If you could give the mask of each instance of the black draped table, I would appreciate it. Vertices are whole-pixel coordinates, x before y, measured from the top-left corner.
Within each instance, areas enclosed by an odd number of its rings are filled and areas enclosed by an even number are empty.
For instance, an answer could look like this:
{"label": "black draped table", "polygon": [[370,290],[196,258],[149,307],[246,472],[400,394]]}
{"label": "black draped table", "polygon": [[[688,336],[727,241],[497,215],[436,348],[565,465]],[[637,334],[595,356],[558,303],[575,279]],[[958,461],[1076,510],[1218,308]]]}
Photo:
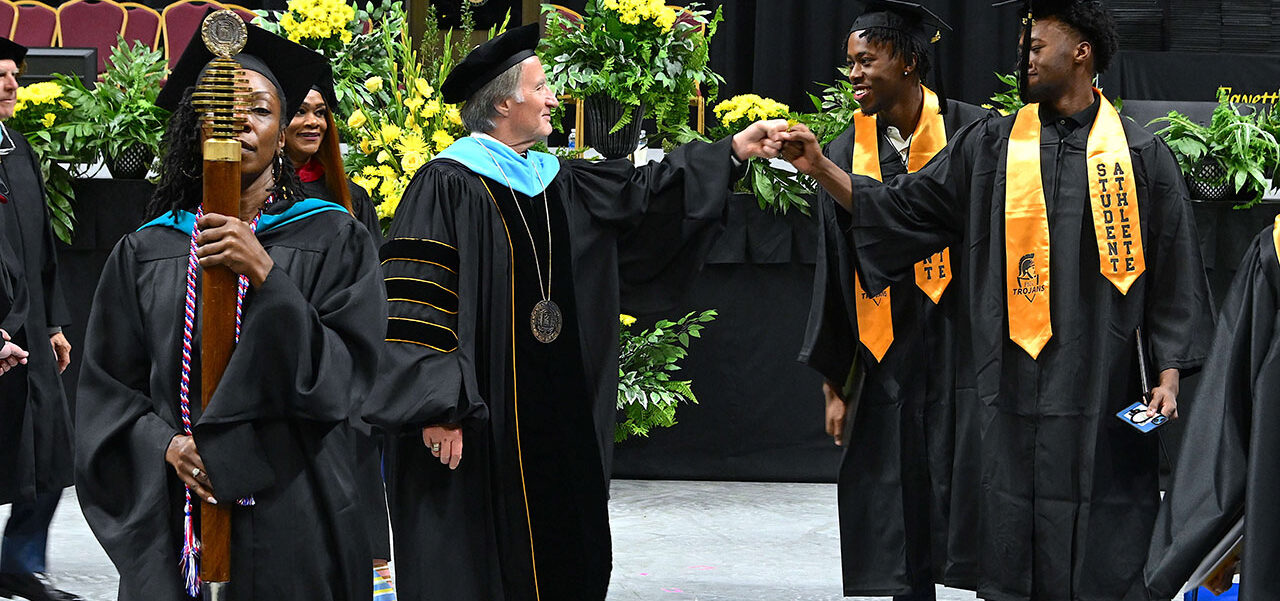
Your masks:
{"label": "black draped table", "polygon": [[[823,430],[824,411],[819,376],[795,361],[808,311],[817,239],[812,220],[798,212],[783,216],[760,211],[753,196],[739,195],[731,199],[726,231],[713,248],[708,262],[691,290],[670,312],[640,316],[633,330],[692,311],[715,308],[720,315],[693,344],[679,377],[691,379],[701,403],[679,407],[676,426],[618,444],[613,471],[617,477],[773,481],[833,481],[840,453]],[[120,237],[140,226],[152,187],[146,181],[95,179],[76,181],[76,233],[72,245],[58,244],[59,272],[74,322],[65,331],[74,348],[72,365],[62,377],[73,400],[87,320],[102,265]],[[1267,203],[1241,212],[1223,204],[1196,203],[1193,207],[1210,283],[1216,300],[1221,301],[1250,240],[1280,213],[1280,204]],[[1171,453],[1177,452],[1177,421],[1164,436]],[[1184,402],[1193,405],[1194,377],[1184,385]]]}

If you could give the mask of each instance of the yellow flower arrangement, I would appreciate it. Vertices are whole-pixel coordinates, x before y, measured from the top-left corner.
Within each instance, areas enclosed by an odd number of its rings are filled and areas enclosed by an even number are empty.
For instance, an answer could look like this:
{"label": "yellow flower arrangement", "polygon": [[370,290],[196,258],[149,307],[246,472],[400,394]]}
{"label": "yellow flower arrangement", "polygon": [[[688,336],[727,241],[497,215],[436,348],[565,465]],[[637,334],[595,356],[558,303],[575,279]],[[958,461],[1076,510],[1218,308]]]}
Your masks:
{"label": "yellow flower arrangement", "polygon": [[724,126],[731,127],[736,123],[744,119],[750,122],[789,116],[790,110],[788,106],[779,102],[753,94],[746,94],[733,97],[718,104],[713,108],[713,112]]}
{"label": "yellow flower arrangement", "polygon": [[355,9],[341,0],[289,0],[288,11],[280,18],[279,23],[289,40],[300,43],[303,39],[322,40],[337,38],[344,44],[349,43],[353,36],[349,26],[356,16]]}
{"label": "yellow flower arrangement", "polygon": [[[468,39],[453,41],[451,33],[433,29],[432,21],[428,18],[428,40],[434,33],[441,36],[443,43],[437,54],[424,48],[425,56],[419,54],[419,46],[410,38],[408,25],[402,20],[395,21],[396,27],[375,27],[372,33],[375,43],[387,53],[353,81],[361,105],[345,123],[350,144],[344,162],[352,181],[366,190],[375,202],[379,218],[384,223],[393,218],[403,195],[414,175],[440,152],[466,133],[456,106],[444,103],[439,88],[458,57],[471,47]],[[398,13],[404,9],[396,5],[391,11]]]}
{"label": "yellow flower arrangement", "polygon": [[52,127],[56,120],[56,115],[52,113],[45,113],[42,119],[41,118],[41,123],[46,127]]}
{"label": "yellow flower arrangement", "polygon": [[651,21],[663,31],[668,31],[673,27],[678,15],[677,11],[673,8],[666,6],[662,0],[602,0],[600,6],[604,9],[618,12],[620,22],[631,25],[637,25],[642,21]]}
{"label": "yellow flower arrangement", "polygon": [[[45,81],[18,88],[16,95],[15,113],[23,111],[27,106],[52,105],[56,104],[63,95],[63,91],[60,85],[53,81]],[[64,109],[72,108],[64,101],[60,101]]]}

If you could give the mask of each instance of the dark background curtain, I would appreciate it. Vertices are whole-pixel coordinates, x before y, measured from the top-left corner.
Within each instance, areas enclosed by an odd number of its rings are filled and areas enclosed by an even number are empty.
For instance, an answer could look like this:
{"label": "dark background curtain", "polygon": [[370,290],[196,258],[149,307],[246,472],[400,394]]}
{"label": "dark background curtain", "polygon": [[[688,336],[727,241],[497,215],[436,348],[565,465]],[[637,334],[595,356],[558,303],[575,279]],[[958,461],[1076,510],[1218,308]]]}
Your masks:
{"label": "dark background curtain", "polygon": [[[805,92],[816,93],[823,87],[814,82],[830,83],[840,77],[835,68],[844,60],[843,45],[854,17],[861,12],[862,3],[846,0],[715,0],[703,3],[709,8],[723,7],[725,20],[712,43],[712,65],[726,80],[718,99],[751,92],[786,103],[794,110],[809,112],[813,108]],[[1107,4],[1118,19],[1122,50],[1254,53],[1280,54],[1280,0],[1109,0]],[[991,0],[923,0],[925,4],[954,29],[939,42],[942,57],[940,63],[948,96],[980,105],[1001,87],[994,72],[1011,73],[1016,56],[1019,21],[1016,8],[990,8]],[[561,4],[581,12],[587,0],[564,0]],[[671,4],[688,5],[686,0],[671,0]],[[932,74],[926,84],[935,85]]]}

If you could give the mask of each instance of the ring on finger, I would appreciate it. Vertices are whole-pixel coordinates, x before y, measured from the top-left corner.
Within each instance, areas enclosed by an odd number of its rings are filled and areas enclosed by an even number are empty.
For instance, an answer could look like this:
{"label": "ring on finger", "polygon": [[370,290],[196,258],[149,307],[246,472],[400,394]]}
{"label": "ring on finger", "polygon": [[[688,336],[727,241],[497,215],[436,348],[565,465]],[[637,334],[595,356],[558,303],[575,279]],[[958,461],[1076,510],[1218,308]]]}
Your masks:
{"label": "ring on finger", "polygon": [[431,446],[431,451],[434,453],[439,453],[441,450],[441,444],[439,443],[433,443]]}
{"label": "ring on finger", "polygon": [[199,468],[193,468],[191,473],[193,478],[199,478],[202,472]]}

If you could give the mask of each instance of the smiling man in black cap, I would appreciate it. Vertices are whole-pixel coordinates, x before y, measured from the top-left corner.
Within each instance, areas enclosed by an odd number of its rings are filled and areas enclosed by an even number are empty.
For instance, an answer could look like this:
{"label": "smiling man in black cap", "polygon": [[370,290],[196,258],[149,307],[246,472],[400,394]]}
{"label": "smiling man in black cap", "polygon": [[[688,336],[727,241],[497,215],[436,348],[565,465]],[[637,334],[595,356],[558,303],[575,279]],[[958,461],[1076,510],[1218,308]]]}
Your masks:
{"label": "smiling man in black cap", "polygon": [[[55,250],[37,158],[21,133],[0,125],[0,234],[13,255],[17,276],[25,281],[26,310],[23,327],[9,331],[15,342],[30,353],[27,364],[0,379],[0,503],[13,503],[0,548],[0,595],[16,594],[39,600],[78,598],[50,586],[44,577],[48,527],[64,488],[72,483],[71,419],[59,373],[70,363],[71,348],[60,328],[71,323],[58,281]],[[0,37],[0,121],[11,117],[15,110],[17,78],[27,48]]]}
{"label": "smiling man in black cap", "polygon": [[[953,402],[957,383],[953,320],[957,293],[947,291],[954,274],[951,252],[945,250],[917,264],[912,280],[872,298],[859,287],[846,234],[851,218],[823,191],[814,206],[822,227],[809,322],[800,360],[824,374],[828,431],[845,449],[838,478],[844,595],[893,595],[898,599],[934,599],[934,581],[971,587],[972,553],[961,543],[976,511],[972,488],[953,489],[950,484],[956,454],[952,440],[968,441],[955,433],[956,412],[968,409]],[[853,24],[845,42],[847,75],[862,106],[847,129],[824,149],[829,159],[853,172],[886,181],[924,166],[961,128],[987,115],[989,111],[941,96],[922,84],[936,56],[935,44],[949,27],[923,5],[895,0],[872,0]],[[861,382],[857,390],[843,390],[850,380]],[[844,440],[848,413],[849,440]]]}
{"label": "smiling man in black cap", "polygon": [[978,409],[980,476],[953,479],[952,487],[979,487],[978,596],[998,600],[1130,601],[1147,598],[1142,573],[1158,503],[1158,440],[1127,425],[1115,415],[1143,397],[1135,333],[1139,327],[1157,373],[1149,410],[1175,417],[1181,370],[1198,368],[1206,353],[1202,332],[1210,329],[1210,300],[1186,192],[1177,164],[1165,143],[1119,115],[1091,82],[1113,58],[1118,40],[1111,12],[1098,0],[1053,0],[1028,5],[1021,91],[1030,104],[1012,116],[986,118],[960,131],[928,166],[886,184],[848,171],[823,156],[811,132],[800,128],[788,135],[804,145],[786,151],[800,169],[815,176],[850,216],[853,259],[866,292],[875,294],[914,275],[914,263],[948,246],[958,267],[952,285],[966,318],[956,320],[970,362]]}
{"label": "smiling man in black cap", "polygon": [[619,304],[640,310],[674,299],[697,270],[722,222],[728,190],[741,171],[734,165],[753,156],[774,156],[779,144],[770,137],[787,128],[784,121],[761,122],[715,144],[693,144],[677,149],[662,162],[638,168],[629,161],[566,161],[528,149],[551,132],[550,112],[558,104],[536,56],[538,26],[510,30],[476,49],[452,71],[442,89],[447,102],[463,102],[462,118],[472,132],[421,169],[405,193],[382,253],[390,315],[384,371],[365,418],[397,434],[388,475],[399,594],[411,600],[604,600],[612,565],[606,498],[615,417]]}

